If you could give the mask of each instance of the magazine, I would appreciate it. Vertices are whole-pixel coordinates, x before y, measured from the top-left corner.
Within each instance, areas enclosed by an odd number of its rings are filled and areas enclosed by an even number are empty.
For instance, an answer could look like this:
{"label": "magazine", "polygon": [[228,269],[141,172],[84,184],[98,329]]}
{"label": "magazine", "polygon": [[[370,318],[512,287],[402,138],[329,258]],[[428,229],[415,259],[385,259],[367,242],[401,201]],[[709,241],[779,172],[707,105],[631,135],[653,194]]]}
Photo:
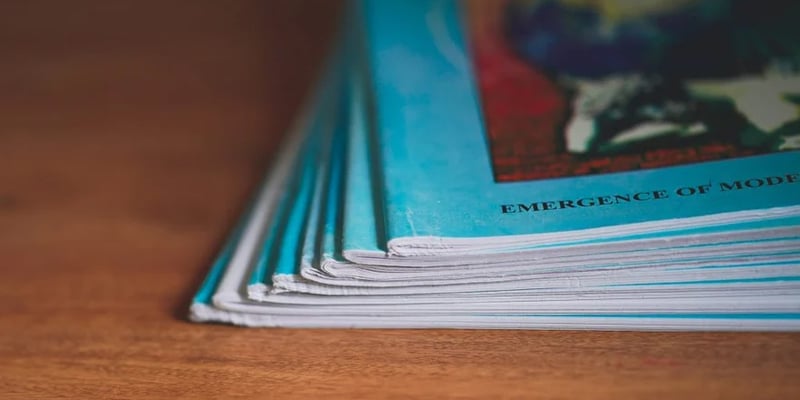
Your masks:
{"label": "magazine", "polygon": [[[591,121],[576,108],[590,95],[630,111],[676,100],[660,92],[645,96],[649,104],[617,104],[619,91],[641,90],[603,80],[609,69],[637,82],[628,57],[596,68],[567,58],[543,61],[534,40],[558,32],[573,18],[598,18],[591,13],[614,13],[609,26],[655,14],[673,21],[673,12],[704,16],[709,24],[736,14],[737,1],[694,1],[666,3],[543,1],[527,2],[353,2],[337,52],[300,122],[287,138],[278,159],[193,300],[189,317],[198,322],[224,322],[250,326],[320,327],[610,329],[667,330],[800,330],[800,220],[797,191],[797,152],[791,149],[794,131],[784,126],[754,149],[750,139],[707,157],[702,149],[720,149],[717,134],[697,130],[713,123],[684,118],[603,125],[620,110],[601,109]],[[500,212],[492,214],[481,205],[520,194],[529,197],[542,192],[554,200],[500,204]],[[784,64],[780,88],[792,92],[793,67]],[[603,128],[577,139],[571,128],[590,125]],[[671,76],[650,59],[646,77]],[[538,143],[543,137],[562,138],[549,148]],[[690,180],[704,182],[690,188],[676,184]],[[546,82],[555,92],[531,90]],[[574,37],[563,46],[586,46]],[[545,11],[553,27],[541,22]],[[567,73],[553,73],[560,64]]]}
{"label": "magazine", "polygon": [[[798,115],[795,102],[799,79],[790,53],[783,59],[767,60],[740,73],[705,71],[660,71],[677,63],[675,56],[665,55],[643,72],[624,66],[594,70],[587,60],[549,60],[547,54],[571,53],[571,46],[593,46],[580,40],[587,32],[563,32],[573,19],[594,12],[591,3],[554,1],[506,2],[519,8],[520,27],[504,27],[510,34],[496,39],[493,17],[517,13],[468,12],[456,1],[364,2],[367,52],[374,95],[388,245],[390,254],[409,256],[429,254],[481,252],[529,244],[534,245],[605,238],[798,215],[800,154],[796,150]],[[666,112],[663,106],[713,108],[718,102],[727,105],[718,120],[744,119],[737,131],[716,124],[716,114],[644,116],[639,114]],[[760,115],[774,117],[768,125],[740,103],[755,102],[762,107],[772,107],[764,99],[771,95],[792,113],[765,108]],[[678,85],[686,104],[658,91]],[[539,14],[552,15],[554,26],[535,24]],[[536,40],[551,41],[549,50],[536,53]],[[712,93],[742,93],[743,98],[712,97]],[[613,32],[628,33],[624,17]],[[481,11],[500,2],[474,2]],[[589,68],[560,71],[560,63]],[[687,2],[690,13],[708,2]],[[741,8],[749,2],[713,2]],[[703,41],[689,36],[674,46]],[[626,121],[606,123],[612,114]],[[616,43],[599,43],[597,52]],[[585,141],[572,138],[582,129]],[[617,54],[594,57],[616,60]],[[650,23],[639,18],[629,24]],[[780,41],[793,44],[795,36]],[[517,46],[524,51],[508,55]],[[515,17],[503,21],[514,25]],[[558,34],[567,36],[561,44]]]}

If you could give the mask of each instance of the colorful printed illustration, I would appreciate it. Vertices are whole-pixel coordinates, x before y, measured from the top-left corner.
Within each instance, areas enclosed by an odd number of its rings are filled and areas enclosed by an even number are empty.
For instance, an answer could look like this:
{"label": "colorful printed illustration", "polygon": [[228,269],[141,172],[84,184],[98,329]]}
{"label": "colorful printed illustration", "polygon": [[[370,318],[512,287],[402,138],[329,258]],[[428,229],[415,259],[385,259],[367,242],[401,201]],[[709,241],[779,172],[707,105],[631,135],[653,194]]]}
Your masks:
{"label": "colorful printed illustration", "polygon": [[471,44],[496,182],[519,181],[643,169],[800,149],[800,2],[735,0],[529,0],[485,1],[471,1],[468,11]]}

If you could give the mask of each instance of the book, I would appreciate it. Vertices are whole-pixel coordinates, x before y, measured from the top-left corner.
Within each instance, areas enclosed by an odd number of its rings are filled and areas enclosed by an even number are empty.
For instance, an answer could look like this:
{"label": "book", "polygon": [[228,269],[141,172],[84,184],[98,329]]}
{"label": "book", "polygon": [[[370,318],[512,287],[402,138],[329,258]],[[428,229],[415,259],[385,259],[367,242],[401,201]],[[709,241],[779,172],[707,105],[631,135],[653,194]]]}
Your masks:
{"label": "book", "polygon": [[[685,227],[718,226],[727,223],[797,215],[800,192],[797,176],[800,157],[794,150],[665,168],[634,169],[624,172],[587,175],[563,175],[556,179],[517,180],[510,182],[499,165],[505,163],[498,152],[502,133],[493,127],[512,123],[519,115],[482,114],[476,80],[460,18],[459,2],[369,2],[365,8],[369,59],[374,85],[383,177],[389,252],[401,255],[464,253],[508,246],[586,240],[652,232],[679,231]],[[550,133],[537,130],[530,135],[537,143],[520,143],[514,149],[517,153],[541,144],[541,137]],[[567,168],[582,169],[582,165],[560,161],[548,161],[547,169]],[[603,155],[585,162],[618,163]],[[765,86],[783,85],[782,81],[774,83],[765,79]],[[788,123],[797,120],[796,109]],[[484,99],[493,95],[484,88]],[[649,154],[632,154],[644,159]],[[489,129],[484,129],[483,116]]]}
{"label": "book", "polygon": [[[594,66],[562,56],[542,57],[564,46],[598,46],[613,54],[614,41],[592,44],[597,32],[562,32],[573,18],[608,18],[596,4],[543,0],[539,2],[361,1],[352,3],[339,46],[301,123],[288,137],[283,151],[195,297],[190,312],[191,319],[259,326],[631,329],[792,330],[800,328],[800,164],[793,146],[798,112],[772,115],[774,130],[754,132],[752,126],[763,127],[764,120],[744,123],[748,132],[720,132],[706,114],[685,115],[686,108],[725,104],[725,113],[744,113],[731,96],[730,83],[748,82],[746,96],[762,96],[762,86],[792,103],[797,69],[781,58],[780,70],[725,71],[725,83],[694,79],[681,81],[660,62],[625,54]],[[687,1],[673,8],[657,1],[648,6],[617,4],[612,33],[631,36],[627,30],[701,14],[714,29],[740,19],[740,1]],[[684,96],[682,114],[673,89],[652,82],[663,81],[717,93],[696,101]],[[621,110],[638,117],[608,126],[608,120]],[[768,138],[720,142],[721,133],[738,138],[760,135]],[[544,52],[530,43],[544,38],[556,48]],[[675,44],[646,51],[672,56]],[[675,108],[667,119],[658,105]]]}

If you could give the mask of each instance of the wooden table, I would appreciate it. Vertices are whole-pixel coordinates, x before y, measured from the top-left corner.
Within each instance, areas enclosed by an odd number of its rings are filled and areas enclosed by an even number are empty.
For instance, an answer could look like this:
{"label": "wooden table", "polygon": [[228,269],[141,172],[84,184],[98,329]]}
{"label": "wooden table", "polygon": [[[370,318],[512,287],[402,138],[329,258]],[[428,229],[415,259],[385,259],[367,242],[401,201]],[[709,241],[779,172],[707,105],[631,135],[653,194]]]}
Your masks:
{"label": "wooden table", "polygon": [[350,398],[454,397],[459,398],[639,398],[643,397],[800,398],[800,334],[771,334],[552,332],[520,331],[262,330],[192,324],[184,320],[189,300],[223,238],[271,158],[317,70],[340,7],[333,2],[183,1],[13,1],[0,4],[0,315],[0,398],[125,398],[258,396],[312,398],[327,395]]}

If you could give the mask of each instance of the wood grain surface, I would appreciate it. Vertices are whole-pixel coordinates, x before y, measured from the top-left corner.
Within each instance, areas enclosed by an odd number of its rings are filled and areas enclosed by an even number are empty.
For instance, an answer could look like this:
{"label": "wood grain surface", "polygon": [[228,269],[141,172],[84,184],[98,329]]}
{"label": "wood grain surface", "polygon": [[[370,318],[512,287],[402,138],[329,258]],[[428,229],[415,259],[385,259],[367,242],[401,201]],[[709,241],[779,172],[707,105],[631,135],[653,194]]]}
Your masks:
{"label": "wood grain surface", "polygon": [[184,320],[189,300],[225,234],[276,150],[276,145],[314,78],[341,7],[336,2],[242,1],[53,1],[7,1],[0,3],[0,398],[206,398],[243,397],[270,398],[707,398],[800,398],[800,336],[796,334],[642,333],[518,331],[262,330],[192,324]]}

